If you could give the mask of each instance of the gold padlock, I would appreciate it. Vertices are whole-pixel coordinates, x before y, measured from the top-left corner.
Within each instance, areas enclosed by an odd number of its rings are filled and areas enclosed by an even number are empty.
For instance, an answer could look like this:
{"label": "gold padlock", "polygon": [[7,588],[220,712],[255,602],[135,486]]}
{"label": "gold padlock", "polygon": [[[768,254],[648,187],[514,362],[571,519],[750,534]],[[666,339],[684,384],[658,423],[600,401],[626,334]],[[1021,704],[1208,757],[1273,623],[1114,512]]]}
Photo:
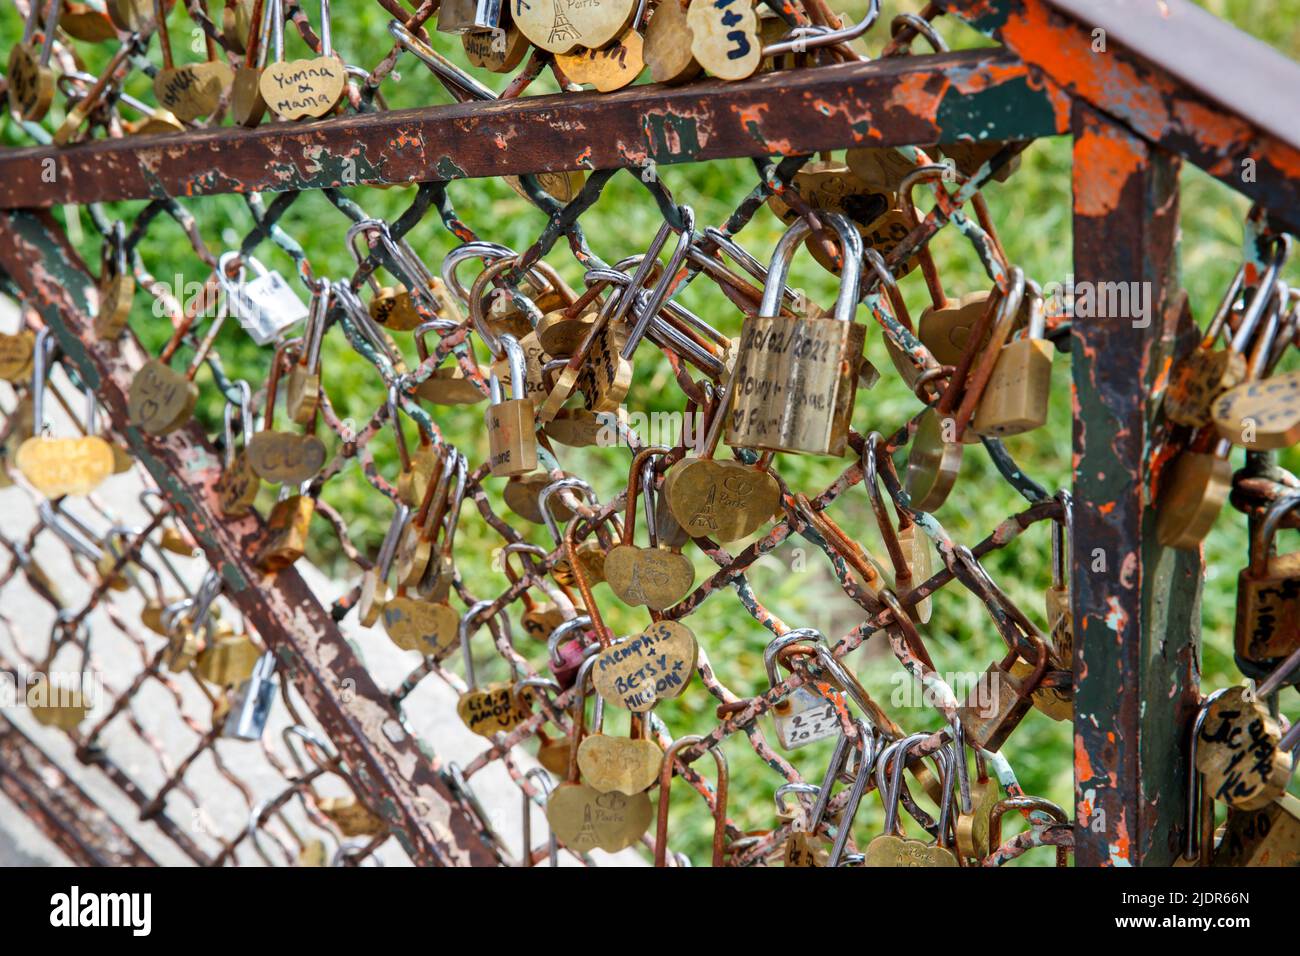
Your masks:
{"label": "gold padlock", "polygon": [[1036,638],[1032,638],[1038,646],[1039,656],[1028,676],[1023,678],[1015,676],[1012,669],[1019,655],[1013,650],[1000,662],[992,664],[980,677],[957,711],[968,741],[976,747],[996,753],[1032,707],[1032,695],[1046,670],[1049,658],[1046,644]]}
{"label": "gold padlock", "polygon": [[537,454],[533,402],[526,398],[526,361],[524,353],[517,340],[509,334],[501,334],[497,340],[509,360],[512,399],[503,400],[500,381],[494,373],[490,379],[491,401],[485,412],[485,422],[488,438],[490,473],[496,477],[513,477],[531,472],[537,465]]}
{"label": "gold padlock", "polygon": [[319,278],[315,283],[304,329],[303,342],[299,348],[296,360],[291,363],[286,383],[285,409],[291,420],[300,425],[309,425],[315,420],[320,401],[321,385],[321,351],[324,329],[331,299],[331,284],[327,278]]}
{"label": "gold padlock", "polygon": [[315,511],[315,498],[299,493],[285,496],[276,502],[267,520],[267,537],[257,556],[257,563],[265,571],[275,573],[293,564],[304,554],[308,538],[309,526]]}
{"label": "gold padlock", "polygon": [[1031,294],[1029,305],[1029,323],[1026,336],[1003,345],[981,396],[970,427],[978,434],[1002,437],[1019,434],[1041,427],[1047,419],[1054,345],[1043,338],[1045,331],[1045,318],[1043,298],[1035,282],[1026,282]]}
{"label": "gold padlock", "polygon": [[861,280],[862,240],[855,227],[842,215],[828,213],[823,218],[833,226],[841,242],[845,262],[833,319],[779,318],[780,299],[795,246],[810,233],[810,226],[803,218],[790,227],[779,242],[768,270],[758,315],[745,317],[728,393],[732,396],[725,440],[732,446],[783,452],[838,456],[845,452],[856,393],[858,364],[862,355],[865,327],[853,321]]}
{"label": "gold padlock", "polygon": [[1235,636],[1236,653],[1244,660],[1259,663],[1288,656],[1300,646],[1300,551],[1279,555],[1273,553],[1273,538],[1283,518],[1300,506],[1300,493],[1291,493],[1272,502],[1252,533],[1249,565],[1239,573]]}

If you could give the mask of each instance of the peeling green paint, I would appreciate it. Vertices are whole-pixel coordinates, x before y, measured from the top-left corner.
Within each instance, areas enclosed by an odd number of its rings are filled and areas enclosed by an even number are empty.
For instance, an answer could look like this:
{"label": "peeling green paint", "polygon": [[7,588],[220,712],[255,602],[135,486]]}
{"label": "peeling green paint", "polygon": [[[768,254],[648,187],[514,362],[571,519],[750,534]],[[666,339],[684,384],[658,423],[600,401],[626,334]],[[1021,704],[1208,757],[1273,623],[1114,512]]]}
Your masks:
{"label": "peeling green paint", "polygon": [[[647,137],[648,154],[654,161],[669,163],[695,160],[701,150],[698,123],[696,117],[679,115],[668,112],[647,112],[643,124]],[[679,148],[672,149],[671,142],[679,143]]]}
{"label": "peeling green paint", "polygon": [[443,180],[463,179],[468,177],[467,172],[462,168],[450,157],[445,155],[440,157],[434,167],[438,179]]}
{"label": "peeling green paint", "polygon": [[1055,109],[1045,89],[1032,89],[1026,76],[992,85],[974,95],[962,92],[956,83],[948,87],[936,111],[936,123],[944,134],[940,141],[1025,139],[1054,133],[1057,121]]}

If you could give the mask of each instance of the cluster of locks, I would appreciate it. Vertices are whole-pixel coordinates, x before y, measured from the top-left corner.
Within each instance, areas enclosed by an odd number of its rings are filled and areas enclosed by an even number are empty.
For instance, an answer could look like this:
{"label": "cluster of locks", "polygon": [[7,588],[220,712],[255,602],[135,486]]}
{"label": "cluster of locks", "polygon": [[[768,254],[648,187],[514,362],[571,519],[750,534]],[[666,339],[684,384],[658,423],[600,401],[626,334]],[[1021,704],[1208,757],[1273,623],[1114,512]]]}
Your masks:
{"label": "cluster of locks", "polygon": [[[167,25],[168,0],[50,0],[46,3],[30,2],[21,42],[12,47],[7,70],[9,103],[17,116],[38,123],[48,114],[57,87],[69,97],[67,115],[52,137],[57,146],[79,141],[88,119],[102,124],[120,102],[141,116],[120,124],[127,133],[151,135],[218,123],[228,112],[234,123],[253,128],[269,114],[286,121],[326,117],[359,93],[349,89],[349,76],[363,80],[370,98],[382,76],[347,64],[332,46],[329,0],[321,0],[319,37],[296,6],[276,0],[226,0],[218,26],[203,3],[185,6],[196,30],[204,34],[206,60],[176,64]],[[651,5],[644,0],[597,0],[577,5],[561,0],[504,5],[498,0],[446,0],[437,6],[437,31],[459,36],[469,64],[498,74],[516,71],[531,48],[535,54],[522,75],[530,79],[546,64],[564,86],[589,85],[601,93],[622,89],[647,71],[655,82],[686,82],[705,73],[726,80],[742,80],[758,72],[818,61],[837,62],[859,58],[846,44],[866,33],[879,16],[879,0],[872,0],[863,21],[846,27],[820,3],[808,5],[816,20],[790,9],[759,14],[752,3],[733,0]],[[454,66],[426,43],[421,25],[429,15],[420,8],[407,21],[388,24],[394,40],[435,71],[450,77],[460,99],[495,99],[495,94]],[[51,59],[58,30],[79,41],[122,43],[98,78],[67,64],[56,84]],[[159,37],[162,67],[149,66],[157,106],[151,106],[119,89],[134,57],[144,54],[154,33]],[[290,14],[315,57],[285,60],[283,27]],[[935,49],[946,48],[927,20],[905,13],[895,20],[924,35]]]}
{"label": "cluster of locks", "polygon": [[[551,214],[546,237],[524,253],[480,238],[455,216],[441,183],[421,186],[413,210],[436,209],[461,242],[432,269],[405,236],[419,215],[385,223],[332,196],[353,222],[345,241],[358,266],[349,277],[318,276],[272,215],[251,201],[261,233],[297,259],[310,302],[243,248],[214,257],[202,294],[172,312],[171,340],[132,372],[124,423],[147,448],[196,429],[197,373],[207,366],[225,398],[220,471],[210,491],[223,518],[257,524],[258,491],[278,486],[254,558],[269,582],[303,556],[313,520],[327,518],[363,579],[335,608],[422,659],[391,699],[398,708],[421,679],[460,655],[458,718],[492,747],[456,773],[459,794],[473,774],[532,740],[544,772],[512,773],[526,797],[544,800],[554,853],[651,847],[658,865],[669,861],[669,789],[676,774],[700,792],[714,817],[713,864],[994,866],[1046,845],[1063,865],[1074,844],[1073,821],[1052,802],[1024,794],[1001,748],[1034,709],[1056,721],[1072,719],[1074,653],[1068,567],[1071,496],[1046,492],[1020,470],[1000,441],[1046,425],[1054,354],[1068,336],[1068,316],[1005,254],[979,188],[1013,173],[1021,143],[945,144],[941,163],[919,147],[868,148],[762,165],[754,198],[720,227],[697,228],[694,212],[643,176],[666,219],[645,252],[605,265],[573,226],[611,174],[551,173],[512,181],[519,194]],[[208,40],[206,62],[176,66],[159,2],[32,3],[7,73],[11,108],[36,123],[52,105],[55,26],[86,42],[127,39],[99,78],[68,68],[57,82],[72,104],[53,141],[73,144],[86,124],[119,127],[118,105],[144,112],[132,131],[154,133],[219,122],[227,108],[237,124],[325,117],[354,95],[369,103],[402,50],[415,55],[462,100],[495,96],[417,36],[427,15],[389,24],[395,54],[372,73],[346,65],[332,49],[327,1],[317,39],[296,7],[292,19],[317,57],[285,61],[281,0],[229,0],[218,29],[201,2],[186,8]],[[93,535],[59,504],[133,465],[116,435],[99,434],[93,392],[78,437],[53,437],[44,413],[48,371],[60,357],[50,328],[0,335],[0,375],[23,395],[4,430],[5,460],[44,499],[40,520],[98,567],[102,590],[142,587],[147,627],[164,640],[157,664],[223,690],[216,714],[227,737],[261,740],[275,699],[275,636],[238,633],[210,612],[225,584],[215,570],[184,600],[173,600],[140,548],[152,530],[179,554],[191,548],[165,496],[150,529]],[[442,2],[436,28],[460,35],[471,65],[512,72],[535,47],[523,84],[548,65],[561,81],[614,91],[644,72],[665,83],[707,74],[730,80],[835,56],[879,15],[844,29],[815,2],[812,24],[760,17],[742,1]],[[1229,449],[1280,450],[1300,437],[1296,373],[1272,374],[1297,333],[1300,299],[1280,278],[1290,240],[1263,231],[1261,212],[1247,222],[1248,256],[1196,350],[1172,368],[1163,414],[1192,437],[1162,475],[1156,502],[1160,542],[1171,548],[1199,548],[1232,490]],[[1186,859],[1209,862],[1215,851],[1213,799],[1231,807],[1217,862],[1268,862],[1300,842],[1300,804],[1286,794],[1297,735],[1280,720],[1275,696],[1300,661],[1300,602],[1295,555],[1275,555],[1272,539],[1300,498],[1283,494],[1258,521],[1238,603],[1237,662],[1258,685],[1211,694],[1196,721]],[[744,570],[794,533],[819,546],[864,621],[839,640],[782,622],[750,589]],[[932,593],[955,580],[978,597],[1007,649],[960,698],[938,672],[923,639]],[[725,587],[773,636],[762,657],[769,686],[743,697],[726,688],[685,618]],[[956,543],[933,515],[952,493],[967,445],[980,444],[1029,505],[972,548]],[[145,225],[104,222],[93,347],[113,350],[126,340],[139,293],[164,298],[137,250]],[[632,358],[652,350],[667,365],[704,439],[647,445],[622,414],[633,380]],[[943,730],[909,734],[866,691],[843,657],[879,633],[943,717]],[[1039,623],[1010,600],[979,561],[1039,520],[1052,522],[1053,575]],[[780,776],[774,826],[744,833],[727,819],[729,777],[720,742],[739,732]],[[342,517],[320,501],[321,488],[355,458],[393,511],[374,560],[350,549]],[[891,434],[852,428],[857,397],[881,376],[864,355],[863,308],[879,326],[894,369],[919,402],[916,414]],[[381,374],[388,399],[359,430],[345,426],[331,404],[321,347],[331,329]],[[456,529],[470,504],[502,538],[507,589],[494,599],[476,598],[457,567]],[[591,447],[611,435],[632,453],[623,490],[602,503],[592,482],[563,470],[560,447]],[[955,222],[992,286],[950,298],[926,243]],[[271,355],[263,390],[226,378],[212,348],[228,317]],[[720,702],[715,731],[672,738],[654,708],[702,686]],[[827,513],[836,498],[863,484],[886,552],[880,562]],[[704,276],[744,315],[739,337],[726,336],[680,302],[681,291]],[[850,458],[839,478],[815,496],[790,488],[779,467],[788,454]],[[480,403],[488,456],[481,463],[441,439],[438,420]],[[801,248],[839,280],[829,313],[788,284],[791,261]],[[118,89],[155,31],[163,54],[152,108]],[[735,237],[763,203],[788,226],[765,263]],[[858,850],[852,823],[862,797],[874,787],[885,805],[885,829]],[[347,833],[382,836],[385,825],[356,798],[326,814]],[[486,627],[512,679],[479,684],[472,641]],[[818,783],[806,782],[787,755],[821,739],[836,742]],[[599,603],[614,600],[649,613],[644,630],[621,636],[605,624]],[[565,234],[585,272],[576,291],[541,256]],[[397,439],[398,473],[381,475],[367,444],[387,428]],[[895,21],[895,53],[916,34],[943,48],[928,20],[906,14]],[[83,614],[60,617],[52,646],[88,646]],[[913,320],[898,281],[916,269],[931,301]],[[76,701],[37,716],[72,732],[87,713]],[[605,707],[630,713],[628,736],[602,733]],[[1004,843],[1001,819],[1015,810],[1029,826]],[[717,765],[712,786],[690,765],[707,752]],[[720,568],[698,584],[692,547]],[[496,483],[513,520],[495,514],[485,491]],[[515,646],[510,611],[515,608],[533,651]],[[529,543],[528,524],[546,527],[550,546]],[[909,774],[937,811],[929,814],[907,787]],[[782,755],[768,745],[758,722],[768,716]],[[313,760],[329,746],[300,729]],[[928,214],[912,198],[918,186],[934,196]],[[176,204],[157,207],[185,224]]]}

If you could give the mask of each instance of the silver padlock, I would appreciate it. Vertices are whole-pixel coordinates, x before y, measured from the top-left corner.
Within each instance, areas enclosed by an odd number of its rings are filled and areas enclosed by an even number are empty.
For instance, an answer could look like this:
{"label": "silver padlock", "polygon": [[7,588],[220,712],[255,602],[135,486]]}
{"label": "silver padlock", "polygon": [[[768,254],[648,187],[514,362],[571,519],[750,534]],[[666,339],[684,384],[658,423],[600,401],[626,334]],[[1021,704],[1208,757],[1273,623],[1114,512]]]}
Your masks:
{"label": "silver padlock", "polygon": [[260,740],[266,728],[278,683],[275,676],[276,660],[273,651],[267,651],[259,659],[250,678],[240,687],[222,730],[225,737],[250,741]]}
{"label": "silver padlock", "polygon": [[[844,705],[824,696],[807,683],[798,687],[788,696],[771,707],[778,744],[785,750],[794,750],[819,740],[835,736],[841,731],[839,711]],[[764,663],[771,687],[780,683],[777,671],[777,656],[781,650],[794,644],[822,642],[824,638],[819,632],[809,627],[792,630],[770,642],[764,652]]]}
{"label": "silver padlock", "polygon": [[[236,251],[222,254],[218,264],[218,280],[230,310],[255,342],[261,346],[273,343],[291,326],[308,318],[308,308],[278,272],[266,268],[259,260],[250,256],[240,264],[237,277],[231,277],[230,266],[241,257]],[[250,282],[245,280],[244,262],[250,265],[257,274]]]}
{"label": "silver padlock", "polygon": [[461,34],[473,32],[492,32],[500,26],[501,16],[501,0],[442,0],[438,10],[436,28],[438,32]]}

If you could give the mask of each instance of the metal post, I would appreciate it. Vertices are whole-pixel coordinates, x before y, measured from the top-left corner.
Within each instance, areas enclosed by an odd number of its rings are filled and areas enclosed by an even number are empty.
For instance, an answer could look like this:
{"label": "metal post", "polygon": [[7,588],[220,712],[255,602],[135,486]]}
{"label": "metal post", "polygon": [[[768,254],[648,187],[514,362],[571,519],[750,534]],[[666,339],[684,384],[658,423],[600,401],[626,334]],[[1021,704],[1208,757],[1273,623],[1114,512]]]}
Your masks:
{"label": "metal post", "polygon": [[1090,107],[1076,102],[1073,121],[1074,279],[1077,290],[1091,282],[1095,291],[1113,288],[1099,283],[1141,283],[1128,290],[1150,290],[1148,315],[1074,317],[1072,326],[1075,476],[1071,580],[1075,635],[1076,865],[1169,865],[1180,845],[1184,826],[1187,766],[1183,736],[1198,697],[1201,558],[1198,552],[1165,550],[1156,541],[1151,494],[1164,435],[1157,425],[1159,378],[1187,323],[1177,295],[1178,158],[1154,148]]}

